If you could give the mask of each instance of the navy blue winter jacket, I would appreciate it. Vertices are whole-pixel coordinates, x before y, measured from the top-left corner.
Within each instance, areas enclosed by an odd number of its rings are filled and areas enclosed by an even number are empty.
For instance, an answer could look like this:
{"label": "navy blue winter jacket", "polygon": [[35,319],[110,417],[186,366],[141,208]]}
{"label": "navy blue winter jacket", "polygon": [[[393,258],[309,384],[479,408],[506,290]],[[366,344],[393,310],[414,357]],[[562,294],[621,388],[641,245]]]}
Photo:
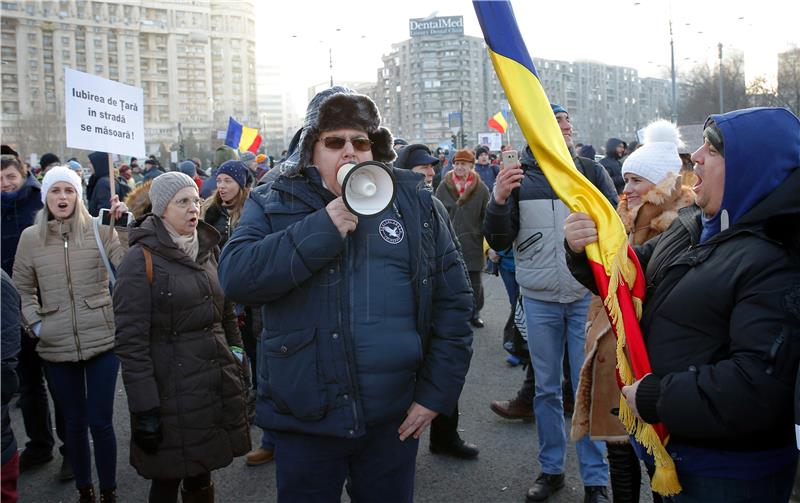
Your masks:
{"label": "navy blue winter jacket", "polygon": [[2,193],[2,224],[0,228],[2,235],[2,246],[0,252],[2,256],[2,269],[11,276],[13,269],[14,259],[20,236],[23,230],[34,223],[36,214],[43,206],[41,198],[41,185],[30,172],[24,184],[18,191]]}
{"label": "navy blue winter jacket", "polygon": [[[358,381],[393,379],[384,372],[379,375],[356,375],[356,368],[369,367],[371,362],[355,361],[353,346],[353,303],[352,236],[343,239],[324,207],[336,197],[322,186],[320,175],[315,167],[307,167],[302,174],[290,178],[283,176],[254,190],[245,204],[241,221],[222,252],[219,268],[220,280],[227,297],[237,302],[263,305],[264,330],[261,337],[257,423],[270,429],[353,439],[365,433],[366,421]],[[409,266],[416,306],[417,351],[421,351],[421,359],[410,368],[395,369],[405,380],[407,388],[401,397],[391,393],[373,399],[382,403],[369,403],[370,410],[386,410],[385,417],[403,418],[412,400],[434,411],[449,414],[454,410],[470,363],[472,334],[468,324],[473,302],[466,270],[445,210],[422,185],[420,175],[395,168],[397,191],[395,204],[404,221],[410,259]],[[386,283],[385,290],[391,293],[394,285]]]}

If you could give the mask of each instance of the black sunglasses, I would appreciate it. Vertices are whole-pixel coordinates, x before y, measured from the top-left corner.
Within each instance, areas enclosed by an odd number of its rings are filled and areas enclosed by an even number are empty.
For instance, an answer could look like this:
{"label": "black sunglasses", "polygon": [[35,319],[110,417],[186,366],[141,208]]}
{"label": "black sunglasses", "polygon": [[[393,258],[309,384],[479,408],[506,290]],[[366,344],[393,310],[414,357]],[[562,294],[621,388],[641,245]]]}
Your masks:
{"label": "black sunglasses", "polygon": [[326,148],[333,150],[339,150],[343,148],[348,141],[352,144],[354,149],[362,152],[371,150],[373,142],[365,137],[345,138],[334,136],[330,136],[321,139]]}

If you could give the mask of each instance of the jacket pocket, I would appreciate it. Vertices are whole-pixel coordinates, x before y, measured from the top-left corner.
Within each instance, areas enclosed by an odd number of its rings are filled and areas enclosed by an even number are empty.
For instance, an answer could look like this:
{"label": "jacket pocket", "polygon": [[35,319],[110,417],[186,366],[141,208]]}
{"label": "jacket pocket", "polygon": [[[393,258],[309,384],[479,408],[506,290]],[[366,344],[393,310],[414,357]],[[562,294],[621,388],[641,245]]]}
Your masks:
{"label": "jacket pocket", "polygon": [[60,310],[60,305],[53,305],[49,306],[43,306],[36,308],[36,313],[43,317],[53,314]]}
{"label": "jacket pocket", "polygon": [[326,411],[326,394],[318,372],[316,329],[303,329],[294,331],[268,334],[264,343],[269,379],[269,394],[279,412],[288,413],[301,420],[315,420],[323,418]]}
{"label": "jacket pocket", "polygon": [[99,309],[101,310],[106,324],[109,328],[114,328],[114,324],[112,306],[112,298],[108,295],[103,294],[91,297],[85,299],[85,303],[91,310]]}

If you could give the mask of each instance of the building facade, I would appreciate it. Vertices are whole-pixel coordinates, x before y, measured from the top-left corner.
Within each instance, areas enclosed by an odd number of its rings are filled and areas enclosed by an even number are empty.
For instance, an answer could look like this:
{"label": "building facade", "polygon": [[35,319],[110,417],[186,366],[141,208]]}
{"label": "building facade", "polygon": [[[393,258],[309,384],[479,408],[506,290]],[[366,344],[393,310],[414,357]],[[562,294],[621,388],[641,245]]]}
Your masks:
{"label": "building facade", "polygon": [[[192,2],[136,0],[102,1],[62,1],[2,1],[2,129],[4,142],[16,143],[23,152],[66,152],[63,117],[64,97],[64,71],[66,67],[143,88],[145,103],[144,117],[147,153],[163,154],[165,150],[175,150],[181,140],[191,139],[199,150],[213,149],[219,142],[216,132],[225,129],[229,115],[246,124],[258,121],[255,67],[255,20],[251,0],[223,1],[196,0]],[[28,145],[31,132],[39,122],[57,124],[47,135],[37,135],[36,144]]]}
{"label": "building facade", "polygon": [[[508,101],[495,73],[482,38],[464,35],[460,16],[426,20],[410,19],[410,39],[392,45],[391,51],[383,57],[383,67],[378,70],[376,98],[387,124],[396,136],[433,146],[448,145],[462,125],[466,144],[474,147],[478,133],[492,131],[487,125],[488,119],[499,111],[508,109]],[[664,79],[640,78],[636,69],[586,61],[569,62],[535,58],[534,62],[545,90],[551,101],[563,104],[569,111],[573,121],[575,141],[595,145],[598,151],[609,137],[618,137],[630,141],[635,139],[636,132],[655,118],[670,118],[670,82]],[[519,150],[526,143],[512,112],[509,131],[502,138],[502,143],[508,143]]]}

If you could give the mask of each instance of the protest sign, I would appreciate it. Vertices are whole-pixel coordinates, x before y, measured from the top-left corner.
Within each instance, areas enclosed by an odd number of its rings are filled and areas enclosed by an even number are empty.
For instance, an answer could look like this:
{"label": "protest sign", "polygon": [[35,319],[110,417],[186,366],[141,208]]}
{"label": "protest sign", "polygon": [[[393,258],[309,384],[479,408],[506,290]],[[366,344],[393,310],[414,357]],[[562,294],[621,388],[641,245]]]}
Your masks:
{"label": "protest sign", "polygon": [[67,147],[134,156],[141,156],[145,152],[144,129],[144,101],[142,89],[71,69],[65,67],[65,106]]}

